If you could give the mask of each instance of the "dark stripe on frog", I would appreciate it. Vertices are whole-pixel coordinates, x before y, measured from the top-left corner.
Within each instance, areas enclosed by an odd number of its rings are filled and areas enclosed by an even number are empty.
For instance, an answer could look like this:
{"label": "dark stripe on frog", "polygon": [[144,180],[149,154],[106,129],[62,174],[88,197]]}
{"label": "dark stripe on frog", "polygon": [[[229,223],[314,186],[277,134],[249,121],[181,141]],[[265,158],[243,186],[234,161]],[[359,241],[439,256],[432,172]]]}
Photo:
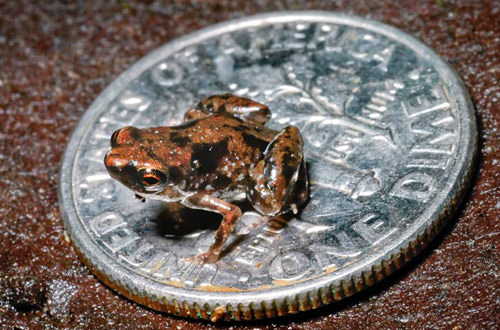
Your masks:
{"label": "dark stripe on frog", "polygon": [[239,132],[244,132],[248,131],[248,127],[243,125],[241,125],[245,122],[239,118],[229,115],[225,115],[229,118],[238,122],[239,123],[229,123],[231,124],[226,123],[222,124],[221,128],[227,128],[225,129],[233,130]]}
{"label": "dark stripe on frog", "polygon": [[269,143],[268,141],[259,138],[254,135],[246,133],[242,133],[242,136],[246,144],[254,148],[258,148],[263,153]]}
{"label": "dark stripe on frog", "polygon": [[238,126],[229,125],[227,124],[223,124],[222,126],[223,128],[227,128],[231,129],[235,131],[242,131],[246,129],[246,128]]}
{"label": "dark stripe on frog", "polygon": [[179,167],[175,166],[170,166],[168,169],[169,182],[177,184],[181,182],[185,176],[183,172]]}
{"label": "dark stripe on frog", "polygon": [[191,163],[194,168],[193,163],[197,162],[198,166],[197,171],[202,174],[211,173],[217,169],[218,165],[222,158],[228,154],[228,144],[227,138],[217,143],[196,143],[192,145],[192,150]]}
{"label": "dark stripe on frog", "polygon": [[170,140],[174,143],[180,147],[184,147],[191,141],[189,137],[185,136],[182,136],[179,132],[175,131],[172,131],[170,135]]}
{"label": "dark stripe on frog", "polygon": [[168,164],[162,159],[155,154],[151,149],[147,149],[146,152],[146,153],[148,156],[150,158],[158,162],[164,166],[166,167]]}
{"label": "dark stripe on frog", "polygon": [[296,164],[296,159],[292,158],[288,153],[285,153],[283,157],[282,169],[281,171],[283,176],[288,180],[292,179],[291,178],[295,173],[297,169],[297,166],[290,166],[290,164]]}
{"label": "dark stripe on frog", "polygon": [[136,140],[140,140],[141,138],[140,130],[135,127],[130,127],[128,130],[129,135],[130,139],[136,141]]}
{"label": "dark stripe on frog", "polygon": [[231,184],[232,182],[232,180],[228,177],[222,174],[217,173],[217,178],[213,181],[212,185],[216,190],[220,190],[225,188]]}
{"label": "dark stripe on frog", "polygon": [[143,187],[140,183],[142,179],[143,178],[139,175],[136,167],[132,165],[127,165],[120,168],[117,168],[113,167],[112,172],[113,170],[117,174],[119,178],[125,178],[125,182],[121,181],[124,183],[128,186],[135,187],[135,189],[143,191]]}

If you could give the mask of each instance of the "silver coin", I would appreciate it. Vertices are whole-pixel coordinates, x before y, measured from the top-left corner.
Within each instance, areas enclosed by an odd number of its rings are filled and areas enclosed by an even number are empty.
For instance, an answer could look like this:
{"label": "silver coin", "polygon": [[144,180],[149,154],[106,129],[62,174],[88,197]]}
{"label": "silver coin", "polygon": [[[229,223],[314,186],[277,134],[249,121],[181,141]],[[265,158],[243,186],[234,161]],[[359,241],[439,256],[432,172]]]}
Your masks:
{"label": "silver coin", "polygon": [[[355,293],[388,275],[415,255],[436,233],[456,207],[468,179],[476,150],[476,129],[473,109],[463,85],[450,67],[425,45],[395,28],[356,17],[320,12],[290,12],[266,14],[215,25],[170,42],[140,60],[109,86],[90,107],[75,130],[65,153],[61,168],[59,194],[61,210],[69,236],[85,262],[100,279],[127,297],[152,308],[184,316],[211,319],[255,319],[278,316],[319,307]],[[124,126],[146,127],[179,123],[185,111],[205,96],[227,92],[250,98],[268,105],[272,111],[270,127],[278,129],[291,124],[299,127],[304,137],[310,184],[310,199],[299,216],[286,220],[265,218],[250,209],[244,213],[228,243],[223,256],[217,263],[201,265],[190,263],[185,257],[206,251],[212,242],[216,221],[208,213],[189,218],[188,224],[171,225],[167,205],[151,199],[141,204],[131,191],[110,178],[103,164],[104,153],[109,149],[109,138],[113,131]]]}

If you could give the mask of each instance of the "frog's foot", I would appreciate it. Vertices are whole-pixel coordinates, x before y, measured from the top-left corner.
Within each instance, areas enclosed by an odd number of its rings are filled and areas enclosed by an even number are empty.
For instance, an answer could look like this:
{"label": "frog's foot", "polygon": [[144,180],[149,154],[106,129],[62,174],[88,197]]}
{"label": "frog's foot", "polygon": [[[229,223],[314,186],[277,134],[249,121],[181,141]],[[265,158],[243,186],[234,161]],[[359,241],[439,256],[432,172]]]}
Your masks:
{"label": "frog's foot", "polygon": [[185,257],[184,260],[191,262],[196,264],[203,265],[207,263],[214,263],[218,261],[220,255],[216,255],[208,251],[208,252],[201,253],[197,255]]}
{"label": "frog's foot", "polygon": [[182,203],[182,204],[191,208],[195,208],[220,213],[223,217],[222,221],[215,234],[215,242],[212,244],[207,252],[188,258],[188,260],[198,263],[213,263],[218,260],[223,247],[229,236],[233,230],[237,222],[241,217],[242,213],[239,207],[217,198],[209,194],[199,192],[186,198]]}
{"label": "frog's foot", "polygon": [[271,112],[267,106],[249,99],[233,95],[228,93],[229,94],[213,95],[205,98],[199,102],[195,109],[188,110],[185,114],[184,119],[185,121],[202,118],[214,114],[228,114],[232,116],[237,117],[243,120],[250,120],[262,125],[270,118]]}
{"label": "frog's foot", "polygon": [[307,198],[307,183],[303,152],[303,141],[299,131],[295,126],[288,126],[281,131],[269,144],[264,153],[264,158],[258,162],[250,174],[250,180],[247,191],[247,195],[253,206],[264,215],[272,216],[286,212],[291,209],[297,211],[298,206]]}

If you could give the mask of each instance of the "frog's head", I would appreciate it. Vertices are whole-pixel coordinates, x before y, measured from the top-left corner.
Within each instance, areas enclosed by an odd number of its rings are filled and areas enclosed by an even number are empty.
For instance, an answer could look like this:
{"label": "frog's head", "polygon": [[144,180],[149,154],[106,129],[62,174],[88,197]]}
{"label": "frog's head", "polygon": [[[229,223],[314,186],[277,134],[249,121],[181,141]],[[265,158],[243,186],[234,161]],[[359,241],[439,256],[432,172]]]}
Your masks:
{"label": "frog's head", "polygon": [[130,126],[119,129],[113,133],[110,141],[111,149],[105,154],[104,163],[106,168],[111,176],[129,188],[140,193],[157,193],[163,190],[167,183],[168,175],[164,164],[157,159],[152,152],[149,140],[142,134],[141,130]]}

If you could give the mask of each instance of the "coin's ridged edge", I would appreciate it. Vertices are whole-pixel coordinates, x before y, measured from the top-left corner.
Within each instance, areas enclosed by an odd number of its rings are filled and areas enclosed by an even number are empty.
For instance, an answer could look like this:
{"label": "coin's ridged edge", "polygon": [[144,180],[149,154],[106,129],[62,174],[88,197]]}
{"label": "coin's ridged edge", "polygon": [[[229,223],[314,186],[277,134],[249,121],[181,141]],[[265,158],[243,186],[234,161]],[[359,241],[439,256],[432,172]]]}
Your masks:
{"label": "coin's ridged edge", "polygon": [[201,305],[195,301],[191,306],[186,300],[180,303],[175,299],[169,300],[165,297],[147,296],[146,292],[139,293],[137,289],[129,287],[117,279],[105,274],[100,268],[85,257],[74,243],[76,252],[81,259],[101,281],[122,295],[138,303],[159,311],[166,312],[177,316],[208,320],[214,322],[222,320],[227,321],[243,321],[277,317],[319,308],[353,295],[389,276],[402,267],[410,260],[423,250],[444,227],[449,219],[457,210],[458,206],[462,201],[468,188],[477,163],[477,148],[474,144],[474,154],[463,181],[454,197],[450,201],[443,211],[424,231],[417,235],[416,239],[411,241],[396,254],[392,254],[389,259],[384,259],[378,264],[374,265],[368,270],[364,270],[351,276],[349,280],[319,288],[315,291],[309,291],[303,296],[297,294],[295,297],[286,297],[281,301],[273,300],[271,304],[256,301],[249,303],[247,307],[241,303],[235,306],[228,304],[224,306],[217,304],[211,306],[207,303]]}

